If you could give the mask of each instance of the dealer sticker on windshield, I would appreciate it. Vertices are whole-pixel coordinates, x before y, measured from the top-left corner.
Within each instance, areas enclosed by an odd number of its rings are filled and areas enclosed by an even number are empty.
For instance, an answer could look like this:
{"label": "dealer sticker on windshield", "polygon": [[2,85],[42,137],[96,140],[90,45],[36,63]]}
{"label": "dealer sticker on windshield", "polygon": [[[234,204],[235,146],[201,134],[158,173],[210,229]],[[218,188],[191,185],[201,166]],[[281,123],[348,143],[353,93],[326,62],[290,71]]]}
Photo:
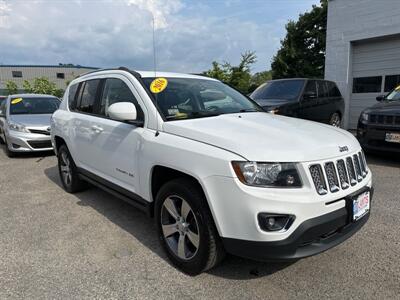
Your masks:
{"label": "dealer sticker on windshield", "polygon": [[150,89],[152,93],[156,94],[162,92],[166,88],[168,84],[168,80],[165,78],[160,77],[153,80],[150,85]]}
{"label": "dealer sticker on windshield", "polygon": [[356,221],[358,220],[368,213],[370,208],[370,192],[368,191],[361,194],[355,199],[353,201],[353,220]]}
{"label": "dealer sticker on windshield", "polygon": [[24,100],[21,98],[16,98],[12,100],[11,103],[12,104],[16,104]]}

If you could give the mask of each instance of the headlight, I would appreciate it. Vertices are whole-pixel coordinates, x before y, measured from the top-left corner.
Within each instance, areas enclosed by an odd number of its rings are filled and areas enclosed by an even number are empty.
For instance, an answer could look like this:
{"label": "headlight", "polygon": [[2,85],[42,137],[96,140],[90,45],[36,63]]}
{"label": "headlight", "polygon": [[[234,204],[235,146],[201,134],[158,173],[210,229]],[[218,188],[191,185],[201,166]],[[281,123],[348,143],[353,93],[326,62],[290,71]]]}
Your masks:
{"label": "headlight", "polygon": [[369,120],[369,114],[367,112],[363,112],[361,115],[361,121],[363,121],[368,122]]}
{"label": "headlight", "polygon": [[302,183],[295,164],[293,163],[271,163],[249,162],[244,162],[234,161],[232,164],[234,170],[239,180],[246,185],[266,187],[301,187]]}
{"label": "headlight", "polygon": [[29,131],[24,125],[12,122],[9,122],[8,125],[10,130],[12,130],[16,131],[29,133]]}

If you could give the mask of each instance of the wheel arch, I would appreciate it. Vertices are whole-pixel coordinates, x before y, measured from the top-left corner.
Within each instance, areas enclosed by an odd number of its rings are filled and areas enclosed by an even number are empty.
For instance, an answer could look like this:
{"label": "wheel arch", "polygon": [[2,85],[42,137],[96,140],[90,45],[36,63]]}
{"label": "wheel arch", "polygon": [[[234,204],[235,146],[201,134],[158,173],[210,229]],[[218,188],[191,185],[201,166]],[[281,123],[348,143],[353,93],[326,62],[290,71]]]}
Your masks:
{"label": "wheel arch", "polygon": [[62,145],[66,145],[68,149],[68,147],[66,141],[61,137],[57,135],[55,135],[54,138],[55,145],[53,146],[55,146],[54,151],[56,154],[56,155],[58,154],[58,150]]}
{"label": "wheel arch", "polygon": [[[200,180],[194,176],[185,172],[172,168],[161,165],[154,165],[151,171],[150,180],[150,187],[151,191],[152,203],[154,203],[158,192],[163,185],[168,182],[175,179],[181,178],[185,178],[189,180],[198,187],[203,195],[205,202],[219,234],[220,234],[215,217],[213,211],[210,206],[210,202],[205,191],[205,189]],[[154,216],[155,210],[155,205],[153,205],[152,216]]]}

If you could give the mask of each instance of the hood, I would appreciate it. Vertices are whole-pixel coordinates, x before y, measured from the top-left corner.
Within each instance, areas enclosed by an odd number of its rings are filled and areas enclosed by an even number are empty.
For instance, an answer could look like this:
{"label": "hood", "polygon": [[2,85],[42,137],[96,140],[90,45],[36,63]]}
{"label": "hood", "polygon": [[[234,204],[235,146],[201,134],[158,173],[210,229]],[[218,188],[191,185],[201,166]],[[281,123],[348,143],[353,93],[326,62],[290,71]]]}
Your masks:
{"label": "hood", "polygon": [[15,115],[10,115],[9,118],[12,121],[23,125],[27,127],[39,127],[50,126],[50,119],[52,115],[53,114],[17,114]]}
{"label": "hood", "polygon": [[375,113],[395,114],[400,114],[400,101],[382,101],[369,108],[368,111]]}
{"label": "hood", "polygon": [[280,99],[257,99],[259,100],[254,100],[256,103],[263,107],[273,108],[282,106],[283,105],[296,102],[294,101],[296,100]]}
{"label": "hood", "polygon": [[222,148],[239,155],[250,161],[291,162],[300,162],[327,159],[346,154],[340,152],[339,147],[347,146],[350,152],[360,149],[358,141],[349,132],[319,123],[259,112],[253,113],[229,114],[206,118],[165,122],[162,127],[165,132],[195,140]]}

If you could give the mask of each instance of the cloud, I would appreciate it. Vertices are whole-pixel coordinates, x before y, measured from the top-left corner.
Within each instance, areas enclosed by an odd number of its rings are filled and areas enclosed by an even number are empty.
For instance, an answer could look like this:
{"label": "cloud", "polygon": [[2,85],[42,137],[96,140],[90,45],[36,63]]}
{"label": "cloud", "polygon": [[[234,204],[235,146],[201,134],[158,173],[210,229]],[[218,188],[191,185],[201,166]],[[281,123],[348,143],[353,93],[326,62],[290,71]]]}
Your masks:
{"label": "cloud", "polygon": [[155,27],[156,29],[165,28],[168,26],[167,20],[170,15],[175,13],[179,11],[184,5],[178,0],[171,0],[167,1],[159,0],[127,0],[128,5],[132,5],[136,6],[140,9],[145,10],[151,13],[154,19]]}
{"label": "cloud", "polygon": [[8,23],[8,19],[9,13],[11,10],[10,6],[9,5],[6,1],[0,0],[0,28],[6,28]]}
{"label": "cloud", "polygon": [[[279,31],[271,24],[239,19],[234,13],[229,17],[217,13],[211,14],[211,9],[204,4],[197,6],[178,0],[129,0],[113,1],[109,0],[89,1],[80,0],[70,1],[0,1],[0,34],[1,38],[0,63],[7,64],[47,64],[70,63],[102,67],[127,66],[136,69],[153,69],[152,16],[155,16],[156,34],[157,66],[159,70],[190,72],[200,72],[209,68],[213,60],[226,60],[237,64],[241,53],[247,50],[257,50],[258,60],[255,70],[264,70],[268,68],[269,61],[279,44]],[[197,8],[202,13],[196,13]]]}

